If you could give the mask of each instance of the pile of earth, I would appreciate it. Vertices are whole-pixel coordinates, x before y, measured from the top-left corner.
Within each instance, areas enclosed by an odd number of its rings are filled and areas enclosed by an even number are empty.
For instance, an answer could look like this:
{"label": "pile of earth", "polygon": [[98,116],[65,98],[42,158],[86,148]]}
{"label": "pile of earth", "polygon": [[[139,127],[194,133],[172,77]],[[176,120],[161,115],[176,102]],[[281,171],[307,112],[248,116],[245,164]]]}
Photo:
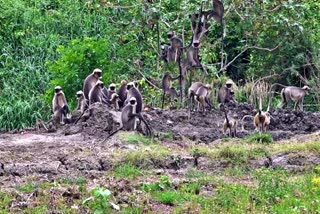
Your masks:
{"label": "pile of earth", "polygon": [[[186,109],[164,110],[157,108],[151,108],[142,114],[151,127],[155,136],[159,136],[163,133],[172,133],[175,139],[187,138],[191,140],[208,143],[226,136],[222,133],[222,127],[224,119],[224,114],[221,110],[215,109],[211,111],[201,112],[194,111],[190,112]],[[288,138],[294,135],[311,133],[320,130],[320,113],[276,109],[270,112],[272,116],[269,130],[272,135],[274,140],[278,140]],[[102,104],[93,105],[90,113],[90,117],[84,117],[75,125],[67,125],[63,127],[63,132],[67,135],[78,133],[82,133],[86,139],[99,138],[97,139],[105,138],[113,131],[120,127],[120,112],[116,112]],[[251,104],[241,103],[229,107],[229,116],[237,115],[240,119],[247,115],[255,116],[256,112]],[[254,132],[252,117],[248,117],[243,121],[244,129],[239,125],[237,131],[237,137],[244,137]],[[145,132],[145,128],[143,125],[140,131]]]}

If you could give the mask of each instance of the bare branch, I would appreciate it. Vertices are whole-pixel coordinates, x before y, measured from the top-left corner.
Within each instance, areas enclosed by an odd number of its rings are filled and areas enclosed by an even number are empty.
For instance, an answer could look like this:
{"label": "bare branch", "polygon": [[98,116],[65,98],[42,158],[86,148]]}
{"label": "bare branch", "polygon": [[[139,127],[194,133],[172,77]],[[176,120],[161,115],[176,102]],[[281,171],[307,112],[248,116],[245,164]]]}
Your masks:
{"label": "bare branch", "polygon": [[233,59],[227,64],[222,68],[219,71],[219,73],[225,70],[226,70],[226,68],[232,64],[236,59],[240,57],[243,53],[249,49],[255,49],[262,50],[270,52],[272,52],[278,48],[281,44],[283,42],[280,42],[277,46],[271,49],[270,48],[266,48],[262,47],[254,46],[247,47],[242,51]]}
{"label": "bare branch", "polygon": [[279,10],[281,7],[281,3],[279,6],[278,4],[275,8],[268,10],[267,9],[264,11],[269,12],[273,12]]}
{"label": "bare branch", "polygon": [[280,42],[277,46],[271,49],[269,48],[260,47],[256,46],[251,46],[247,48],[253,49],[264,50],[265,51],[272,52],[276,50],[281,44],[283,42]]}
{"label": "bare branch", "polygon": [[247,47],[242,51],[233,59],[231,61],[218,71],[218,73],[222,72],[223,71],[229,66],[238,58],[246,51],[248,50],[248,47]]}
{"label": "bare branch", "polygon": [[145,75],[139,70],[137,70],[138,72],[148,83],[149,84],[154,88],[157,90],[160,90],[160,88],[155,85],[150,81],[149,81]]}
{"label": "bare branch", "polygon": [[169,29],[171,27],[170,24],[163,20],[160,21],[163,22]]}

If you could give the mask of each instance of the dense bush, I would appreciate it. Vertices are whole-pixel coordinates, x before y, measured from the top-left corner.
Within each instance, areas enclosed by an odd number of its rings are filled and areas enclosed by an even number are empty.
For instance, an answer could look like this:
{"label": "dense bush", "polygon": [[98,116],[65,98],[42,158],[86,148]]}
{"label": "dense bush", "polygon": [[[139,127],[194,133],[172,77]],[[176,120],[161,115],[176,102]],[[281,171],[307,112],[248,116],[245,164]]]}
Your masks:
{"label": "dense bush", "polygon": [[[151,77],[159,81],[162,74],[167,68],[177,74],[177,70],[163,65],[158,56],[160,42],[167,42],[166,33],[170,30],[175,30],[179,36],[184,32],[184,43],[188,43],[191,37],[191,32],[188,15],[200,9],[201,1],[179,1],[165,0],[152,3],[145,1],[130,1],[112,2],[95,0],[91,1],[16,0],[18,1],[2,0],[0,8],[0,117],[0,128],[5,129],[21,128],[32,125],[37,118],[48,119],[51,113],[50,106],[53,86],[60,83],[72,105],[75,101],[74,93],[82,87],[83,78],[97,66],[104,70],[104,80],[108,85],[111,81],[118,82],[121,78],[141,80],[143,90],[147,87],[145,77]],[[297,85],[310,84],[315,92],[320,89],[319,76],[319,46],[320,28],[319,1],[290,1],[236,1],[224,0],[225,9],[224,31],[215,20],[210,21],[212,27],[201,47],[201,54],[204,64],[208,66],[209,75],[205,81],[212,82],[226,74],[241,84],[249,80],[255,79],[275,73],[280,75],[268,80]],[[145,98],[148,104],[158,104],[160,91],[153,89],[152,93]],[[309,109],[315,109],[320,102],[317,94],[305,100],[310,105]],[[221,70],[221,34],[225,32],[223,52],[226,68]],[[203,78],[194,71],[193,80]],[[211,0],[204,3],[204,8],[210,8]],[[249,95],[237,94],[243,101]]]}

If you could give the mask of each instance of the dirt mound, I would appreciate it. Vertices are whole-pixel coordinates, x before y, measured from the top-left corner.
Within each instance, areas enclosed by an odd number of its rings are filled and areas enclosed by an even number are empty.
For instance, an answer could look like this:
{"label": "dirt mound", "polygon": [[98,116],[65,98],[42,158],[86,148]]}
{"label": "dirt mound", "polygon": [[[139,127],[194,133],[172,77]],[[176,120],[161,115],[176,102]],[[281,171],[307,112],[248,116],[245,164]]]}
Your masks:
{"label": "dirt mound", "polygon": [[[181,139],[184,137],[194,141],[198,141],[208,143],[220,138],[225,137],[222,131],[222,127],[224,119],[224,115],[222,111],[217,109],[205,112],[190,112],[186,109],[168,110],[164,110],[155,108],[143,113],[143,115],[151,126],[156,136],[160,133],[173,133],[175,139]],[[269,130],[275,140],[287,138],[297,134],[304,134],[320,130],[320,113],[304,112],[278,109],[271,112],[272,116],[271,122]],[[95,138],[104,138],[110,133],[120,127],[120,112],[116,112],[102,104],[96,104],[91,107],[89,114],[81,119],[77,125],[66,125],[63,131],[65,135],[80,133],[88,139]],[[255,130],[251,119],[256,113],[252,105],[245,103],[238,104],[229,106],[229,114],[232,115],[236,114],[240,119],[247,115],[252,115],[244,120],[244,124],[245,130],[241,130],[239,125],[236,135],[241,138],[247,136]]]}

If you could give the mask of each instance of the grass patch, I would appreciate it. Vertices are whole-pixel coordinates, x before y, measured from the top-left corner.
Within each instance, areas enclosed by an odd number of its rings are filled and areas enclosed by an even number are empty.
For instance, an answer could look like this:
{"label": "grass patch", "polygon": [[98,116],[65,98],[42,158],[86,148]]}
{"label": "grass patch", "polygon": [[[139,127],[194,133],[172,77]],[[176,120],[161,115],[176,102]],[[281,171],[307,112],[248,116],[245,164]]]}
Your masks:
{"label": "grass patch", "polygon": [[267,144],[271,144],[273,141],[272,135],[269,133],[264,133],[256,132],[248,136],[244,139],[244,142],[249,143],[254,143]]}
{"label": "grass patch", "polygon": [[154,198],[158,200],[162,203],[167,205],[171,205],[171,206],[175,204],[180,201],[182,200],[181,196],[178,192],[171,190],[167,190],[169,191],[158,192],[154,193]]}
{"label": "grass patch", "polygon": [[172,132],[164,132],[166,133],[161,133],[162,136],[167,139],[173,139],[174,135],[174,133]]}
{"label": "grass patch", "polygon": [[128,164],[123,164],[116,167],[114,171],[115,176],[122,178],[124,178],[128,177],[133,178],[138,176],[142,174],[141,173],[138,168],[134,166],[130,163],[126,163]]}
{"label": "grass patch", "polygon": [[79,185],[84,184],[86,183],[86,179],[82,176],[78,177],[73,177],[65,176],[67,177],[63,177],[59,179],[59,182],[66,184],[75,184]]}
{"label": "grass patch", "polygon": [[[154,167],[158,165],[161,165],[164,160],[168,158],[173,153],[168,148],[157,144],[153,144],[151,145],[142,147],[137,150],[133,151],[126,151],[120,150],[113,152],[115,153],[115,157],[119,157],[120,160],[116,160],[116,162],[125,163],[131,163],[135,166],[139,168],[147,167],[151,166]],[[115,165],[120,165],[117,163],[115,163]]]}
{"label": "grass patch", "polygon": [[[2,213],[2,211],[7,210],[9,209],[11,201],[13,200],[13,197],[7,193],[5,192],[1,192],[0,190],[0,213]],[[3,213],[5,213],[4,211]]]}
{"label": "grass patch", "polygon": [[39,185],[34,183],[29,183],[24,185],[18,186],[17,190],[18,189],[20,191],[29,193],[32,192],[38,188],[39,188]]}
{"label": "grass patch", "polygon": [[197,179],[202,178],[206,176],[206,173],[196,169],[191,168],[193,169],[189,169],[186,173],[186,178],[191,179]]}
{"label": "grass patch", "polygon": [[316,141],[314,142],[297,143],[293,143],[289,142],[290,143],[273,144],[270,149],[270,152],[273,154],[286,152],[290,153],[291,152],[303,152],[312,153],[316,155],[319,155],[320,153],[320,142]]}
{"label": "grass patch", "polygon": [[153,139],[149,138],[146,137],[141,134],[137,133],[129,132],[124,132],[120,134],[120,139],[129,143],[130,144],[139,144],[141,143],[145,145],[150,145],[155,143],[155,141]]}

